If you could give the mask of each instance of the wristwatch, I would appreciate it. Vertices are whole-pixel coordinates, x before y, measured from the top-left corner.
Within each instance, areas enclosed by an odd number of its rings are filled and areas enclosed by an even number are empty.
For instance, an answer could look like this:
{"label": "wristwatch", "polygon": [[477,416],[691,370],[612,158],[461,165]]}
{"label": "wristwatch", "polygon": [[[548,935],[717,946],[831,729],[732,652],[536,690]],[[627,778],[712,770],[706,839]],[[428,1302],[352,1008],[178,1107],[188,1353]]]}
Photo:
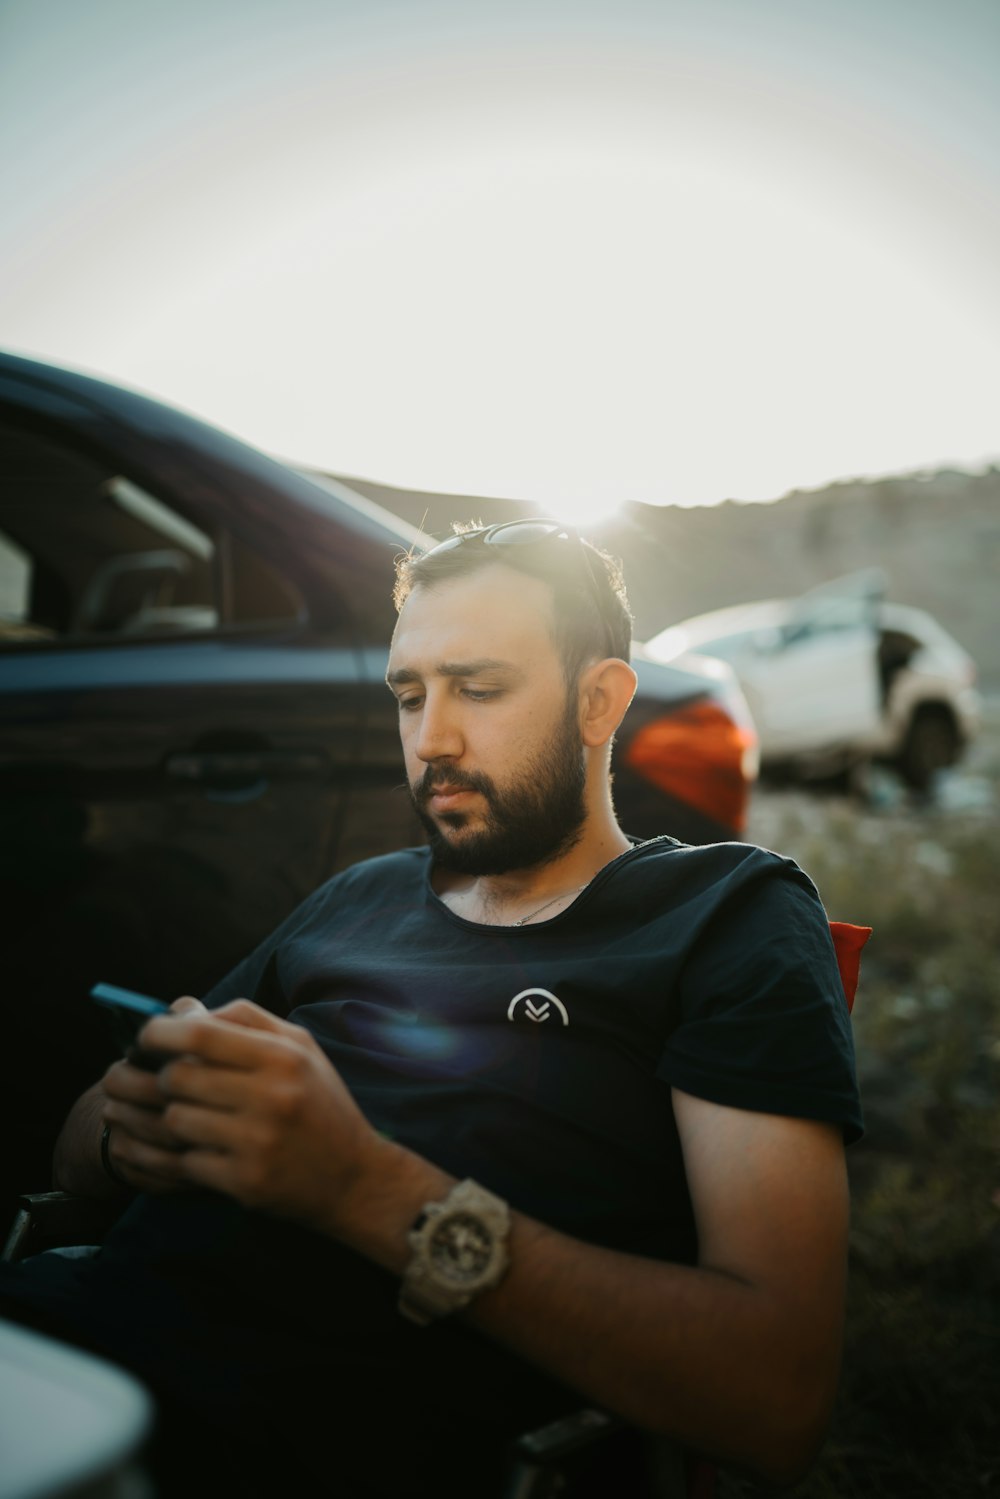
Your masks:
{"label": "wristwatch", "polygon": [[413,1253],[403,1276],[398,1303],[401,1314],[422,1326],[465,1307],[477,1295],[499,1283],[509,1264],[506,1242],[511,1222],[507,1203],[469,1179],[457,1184],[443,1201],[426,1203],[407,1237]]}

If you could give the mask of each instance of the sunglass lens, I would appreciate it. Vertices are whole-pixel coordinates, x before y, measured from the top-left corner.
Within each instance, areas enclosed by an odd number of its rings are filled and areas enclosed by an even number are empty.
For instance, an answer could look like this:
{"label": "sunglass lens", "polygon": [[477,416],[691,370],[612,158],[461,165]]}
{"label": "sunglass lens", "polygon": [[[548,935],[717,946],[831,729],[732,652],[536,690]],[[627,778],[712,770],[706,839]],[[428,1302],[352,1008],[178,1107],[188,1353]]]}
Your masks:
{"label": "sunglass lens", "polygon": [[565,528],[551,522],[539,521],[516,521],[498,525],[489,529],[483,539],[485,543],[495,545],[530,545],[551,537],[569,538],[569,534]]}

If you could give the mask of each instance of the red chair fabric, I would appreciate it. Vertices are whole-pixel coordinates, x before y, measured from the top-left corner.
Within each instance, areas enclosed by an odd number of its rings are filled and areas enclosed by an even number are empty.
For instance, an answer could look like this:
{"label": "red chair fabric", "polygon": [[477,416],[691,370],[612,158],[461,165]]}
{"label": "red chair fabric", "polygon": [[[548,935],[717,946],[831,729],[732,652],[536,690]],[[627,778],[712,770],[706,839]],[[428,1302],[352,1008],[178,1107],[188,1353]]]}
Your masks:
{"label": "red chair fabric", "polygon": [[849,1011],[852,1010],[859,977],[861,951],[873,933],[871,927],[839,922],[829,922],[839,970]]}

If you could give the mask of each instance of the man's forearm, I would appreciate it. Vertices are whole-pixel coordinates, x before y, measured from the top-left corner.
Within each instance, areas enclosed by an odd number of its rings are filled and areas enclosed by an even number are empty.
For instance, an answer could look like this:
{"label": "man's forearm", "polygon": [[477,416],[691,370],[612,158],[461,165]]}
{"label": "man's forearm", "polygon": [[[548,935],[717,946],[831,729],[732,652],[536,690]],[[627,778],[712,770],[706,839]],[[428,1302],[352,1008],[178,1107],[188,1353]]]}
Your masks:
{"label": "man's forearm", "polygon": [[[502,1284],[478,1298],[463,1316],[481,1330],[634,1424],[672,1436],[687,1446],[747,1467],[775,1482],[790,1482],[809,1464],[824,1433],[832,1392],[829,1382],[802,1356],[803,1344],[786,1305],[762,1289],[715,1270],[651,1260],[583,1243],[515,1212],[512,1216],[511,1267]],[[384,1190],[360,1203],[353,1246],[391,1271],[401,1275],[409,1256],[406,1233],[425,1200],[440,1200],[455,1181],[419,1157],[404,1151],[391,1166]],[[831,1324],[841,1315],[837,1286],[831,1295]]]}
{"label": "man's forearm", "polygon": [[767,1292],[712,1269],[651,1260],[585,1244],[518,1216],[513,1224],[510,1277],[472,1306],[469,1319],[493,1337],[638,1426],[673,1437],[685,1446],[753,1470],[757,1475],[782,1484],[797,1479],[812,1460],[825,1432],[832,1392],[815,1378],[816,1369],[797,1365],[795,1333],[783,1324],[782,1307]]}

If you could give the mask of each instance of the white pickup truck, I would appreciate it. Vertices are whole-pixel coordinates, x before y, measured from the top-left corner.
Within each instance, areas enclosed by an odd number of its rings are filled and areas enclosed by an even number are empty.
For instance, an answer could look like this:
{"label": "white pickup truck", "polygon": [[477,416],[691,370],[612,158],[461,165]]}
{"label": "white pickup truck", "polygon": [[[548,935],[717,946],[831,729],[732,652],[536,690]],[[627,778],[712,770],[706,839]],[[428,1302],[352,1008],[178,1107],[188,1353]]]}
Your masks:
{"label": "white pickup truck", "polygon": [[911,788],[927,791],[937,771],[954,764],[979,727],[980,706],[974,661],[926,611],[885,601],[885,579],[880,569],[869,569],[823,585],[797,598],[763,601],[722,609],[686,620],[663,631],[645,644],[654,658],[667,661],[683,651],[721,658],[733,666],[758,728],[762,769],[807,780],[849,775],[874,760],[891,764]]}

